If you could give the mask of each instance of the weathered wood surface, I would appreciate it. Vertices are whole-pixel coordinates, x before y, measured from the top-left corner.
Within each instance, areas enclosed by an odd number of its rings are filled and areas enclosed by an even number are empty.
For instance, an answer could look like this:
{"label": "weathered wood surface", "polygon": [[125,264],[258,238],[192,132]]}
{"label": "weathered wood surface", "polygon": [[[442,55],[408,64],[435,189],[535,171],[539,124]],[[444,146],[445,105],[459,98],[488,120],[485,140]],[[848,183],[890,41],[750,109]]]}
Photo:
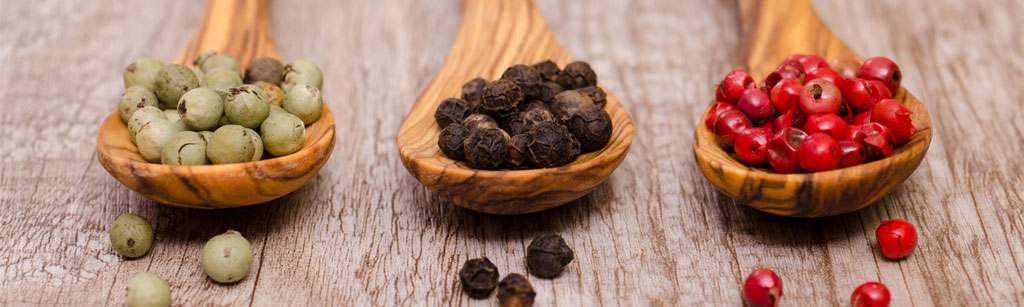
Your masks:
{"label": "weathered wood surface", "polygon": [[[539,6],[558,39],[574,58],[589,60],[608,89],[617,95],[634,120],[636,136],[629,156],[607,182],[578,202],[541,213],[509,217],[482,215],[444,203],[409,175],[399,160],[394,138],[407,110],[443,64],[459,23],[459,1],[321,1],[272,3],[271,29],[282,58],[307,57],[323,65],[325,96],[338,121],[336,153],[320,173],[296,193],[264,205],[215,212],[159,205],[125,188],[101,169],[94,154],[96,131],[122,91],[121,70],[134,57],[151,56],[170,61],[187,45],[203,13],[201,1],[2,1],[0,13],[0,305],[115,305],[123,302],[124,281],[139,271],[154,271],[169,281],[177,305],[493,305],[497,299],[469,300],[457,286],[456,272],[467,257],[489,256],[503,273],[524,272],[523,253],[531,237],[542,230],[562,233],[578,254],[562,278],[551,280],[532,278],[539,305],[739,305],[739,287],[745,274],[759,265],[775,269],[785,281],[784,306],[845,305],[854,286],[876,279],[890,286],[894,306],[1023,305],[1024,297],[1024,95],[1024,35],[1019,28],[1024,6],[1020,1],[815,1],[816,8],[833,32],[862,56],[885,55],[902,64],[906,86],[927,106],[933,121],[934,140],[920,168],[888,197],[860,211],[836,217],[810,220],[780,218],[750,209],[715,192],[696,170],[691,152],[692,129],[713,93],[712,86],[729,68],[739,42],[736,5],[729,1],[540,1]],[[236,285],[216,285],[205,278],[198,259],[204,240],[227,229],[239,230],[251,240],[257,255],[252,274]],[[146,257],[129,261],[119,258],[108,243],[106,226],[124,212],[137,212],[153,221],[158,241]],[[916,224],[922,239],[910,258],[893,262],[882,258],[871,235],[879,220],[902,217]]]}

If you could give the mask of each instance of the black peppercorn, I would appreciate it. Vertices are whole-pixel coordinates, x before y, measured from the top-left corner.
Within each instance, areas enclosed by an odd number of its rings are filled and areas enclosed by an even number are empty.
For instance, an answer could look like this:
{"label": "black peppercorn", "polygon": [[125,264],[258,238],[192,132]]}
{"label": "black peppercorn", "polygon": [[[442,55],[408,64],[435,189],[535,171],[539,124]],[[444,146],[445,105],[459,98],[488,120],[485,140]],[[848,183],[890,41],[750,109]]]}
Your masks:
{"label": "black peppercorn", "polygon": [[496,121],[491,117],[485,114],[471,114],[464,119],[463,119],[462,123],[468,130],[472,131],[481,128],[497,128],[498,126]]}
{"label": "black peppercorn", "polygon": [[537,63],[532,66],[534,69],[538,71],[543,81],[553,81],[557,80],[558,75],[561,71],[555,62],[554,64],[551,60],[547,60],[542,62]]}
{"label": "black peppercorn", "polygon": [[278,85],[282,82],[284,67],[281,62],[276,59],[267,57],[261,57],[250,62],[245,71],[244,79],[244,83],[249,84],[255,83],[257,81],[263,81],[271,84]]}
{"label": "black peppercorn", "polygon": [[561,85],[555,82],[548,81],[541,84],[540,89],[540,95],[539,99],[546,103],[551,103],[554,101],[554,97],[565,90]]}
{"label": "black peppercorn", "polygon": [[485,110],[496,112],[500,114],[507,114],[515,110],[517,105],[524,99],[521,89],[512,81],[502,79],[488,83],[483,90],[482,100],[482,105]]}
{"label": "black peppercorn", "polygon": [[483,88],[486,86],[487,82],[485,79],[479,77],[466,82],[462,87],[462,99],[466,101],[471,104],[478,104],[482,96]]}
{"label": "black peppercorn", "polygon": [[505,122],[504,130],[511,135],[517,135],[527,133],[541,123],[555,123],[554,117],[548,109],[538,107],[526,112],[521,112],[508,118]]}
{"label": "black peppercorn", "polygon": [[557,276],[564,270],[565,266],[574,259],[574,253],[561,236],[553,233],[542,233],[535,237],[528,247],[526,259],[528,268],[530,273],[536,276],[544,278],[553,278]]}
{"label": "black peppercorn", "polygon": [[521,104],[518,107],[519,112],[527,112],[532,109],[537,108],[549,109],[549,108],[548,104],[539,100],[533,100],[527,103]]}
{"label": "black peppercorn", "polygon": [[573,136],[579,141],[583,152],[589,152],[603,148],[608,142],[612,133],[612,124],[609,114],[603,109],[593,106],[588,106],[580,109],[570,120],[568,127]]}
{"label": "black peppercorn", "polygon": [[600,108],[604,108],[607,101],[607,97],[606,92],[602,89],[596,86],[589,86],[576,90],[592,99],[594,104]]}
{"label": "black peppercorn", "polygon": [[521,134],[511,137],[509,143],[509,150],[507,156],[506,166],[510,169],[525,169],[531,166],[528,156],[526,145],[528,138],[528,134]]}
{"label": "black peppercorn", "polygon": [[519,87],[526,98],[537,98],[540,94],[540,85],[542,81],[540,74],[536,70],[529,66],[519,64],[510,67],[506,69],[501,78],[507,80],[511,81]]}
{"label": "black peppercorn", "polygon": [[528,307],[533,305],[536,294],[532,286],[525,276],[515,273],[511,273],[501,280],[498,286],[498,291],[497,296],[499,300],[499,306],[504,307]]}
{"label": "black peppercorn", "polygon": [[464,151],[464,147],[465,139],[470,135],[470,130],[458,123],[451,123],[444,128],[441,132],[438,141],[438,145],[443,153],[448,157],[454,160],[462,160],[465,158]]}
{"label": "black peppercorn", "polygon": [[578,61],[567,65],[560,73],[557,81],[566,89],[576,89],[596,85],[597,83],[597,78],[596,74],[586,62]]}
{"label": "black peppercorn", "polygon": [[554,167],[564,165],[576,159],[580,153],[580,143],[571,135],[566,127],[560,124],[550,123],[541,123],[528,133],[528,137],[527,148],[531,162],[540,167]]}
{"label": "black peppercorn", "polygon": [[486,298],[495,289],[498,284],[499,273],[497,268],[487,257],[467,260],[459,272],[459,277],[464,290],[468,293],[470,297],[479,299]]}
{"label": "black peppercorn", "polygon": [[588,97],[575,90],[567,90],[557,95],[550,107],[551,112],[560,123],[565,123],[580,109],[587,105],[593,106],[593,101]]}
{"label": "black peppercorn", "polygon": [[481,169],[494,169],[501,165],[507,158],[509,137],[503,130],[496,128],[479,128],[472,131],[464,142],[464,152],[467,164],[472,168]]}
{"label": "black peppercorn", "polygon": [[445,127],[452,123],[461,123],[467,114],[468,108],[466,101],[458,98],[448,98],[441,102],[435,112],[435,119],[440,127]]}

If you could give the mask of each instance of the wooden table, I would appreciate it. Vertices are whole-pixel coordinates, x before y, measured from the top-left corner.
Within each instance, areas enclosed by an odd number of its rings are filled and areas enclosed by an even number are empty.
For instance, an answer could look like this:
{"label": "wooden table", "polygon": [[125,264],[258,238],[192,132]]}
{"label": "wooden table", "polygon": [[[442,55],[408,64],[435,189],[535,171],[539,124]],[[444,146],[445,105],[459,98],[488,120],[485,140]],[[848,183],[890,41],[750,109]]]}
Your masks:
{"label": "wooden table", "polygon": [[[736,4],[729,1],[609,0],[542,1],[539,5],[556,35],[575,58],[588,60],[633,116],[637,133],[630,155],[605,184],[579,201],[546,212],[520,216],[488,216],[456,208],[426,190],[406,172],[399,160],[394,138],[407,110],[444,61],[459,23],[460,1],[275,1],[271,18],[274,38],[284,59],[309,58],[324,67],[324,96],[337,117],[338,146],[327,166],[302,189],[277,201],[247,208],[212,211],[181,209],[156,204],[119,184],[97,164],[94,141],[101,120],[112,111],[123,88],[120,70],[135,57],[152,56],[169,62],[186,46],[203,12],[198,1],[3,1],[0,5],[0,289],[0,305],[121,305],[126,280],[140,271],[153,271],[169,281],[177,305],[495,305],[497,299],[471,300],[459,289],[456,272],[467,258],[487,256],[505,273],[524,272],[524,251],[533,235],[546,230],[563,234],[578,256],[559,279],[532,278],[538,306],[645,305],[739,305],[741,281],[754,267],[772,267],[785,280],[783,306],[845,305],[857,284],[879,280],[889,286],[895,306],[1024,305],[1024,85],[1024,34],[1021,30],[1024,2],[1008,0],[814,1],[818,11],[835,33],[861,54],[889,56],[902,66],[906,86],[926,104],[934,122],[934,141],[921,167],[891,194],[868,208],[842,216],[816,219],[781,218],[752,210],[715,192],[694,167],[691,142],[694,125],[713,93],[712,86],[728,71],[738,45]],[[231,228],[242,232],[254,245],[256,261],[250,275],[238,284],[221,285],[208,281],[200,266],[200,251],[207,238]],[[136,260],[121,259],[109,245],[107,227],[120,213],[137,212],[155,224],[157,243],[147,256]],[[882,258],[872,234],[879,221],[893,218],[907,219],[917,226],[921,239],[916,251],[903,261]]]}

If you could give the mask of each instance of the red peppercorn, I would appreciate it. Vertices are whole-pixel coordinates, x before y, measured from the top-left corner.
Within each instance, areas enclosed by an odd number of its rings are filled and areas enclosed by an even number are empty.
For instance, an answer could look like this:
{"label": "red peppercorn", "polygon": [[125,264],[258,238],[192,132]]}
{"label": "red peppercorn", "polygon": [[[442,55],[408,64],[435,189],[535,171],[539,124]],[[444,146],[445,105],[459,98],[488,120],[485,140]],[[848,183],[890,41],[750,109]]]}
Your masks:
{"label": "red peppercorn", "polygon": [[723,148],[732,148],[734,143],[735,135],[744,130],[751,127],[752,125],[748,118],[740,110],[731,110],[722,113],[716,120],[714,126],[714,131],[717,136],[719,145]]}
{"label": "red peppercorn", "polygon": [[783,287],[781,279],[773,271],[763,268],[758,268],[753,271],[746,279],[743,287],[744,299],[751,307],[772,307],[777,306],[780,299],[783,293]]}
{"label": "red peppercorn", "polygon": [[912,224],[903,220],[895,219],[891,220],[883,221],[877,229],[875,234],[882,252],[885,257],[892,259],[900,259],[905,257],[911,253],[916,246],[918,238],[916,230]]}
{"label": "red peppercorn", "polygon": [[842,155],[842,157],[838,168],[842,168],[854,166],[861,164],[865,159],[866,154],[861,144],[847,140],[838,141]]}
{"label": "red peppercorn", "polygon": [[780,80],[787,79],[796,80],[802,84],[806,79],[806,75],[803,69],[803,65],[796,61],[783,61],[776,69],[766,77],[764,81],[767,89],[772,89]]}
{"label": "red peppercorn", "polygon": [[723,94],[721,98],[726,98],[718,100],[726,102],[735,104],[745,90],[756,86],[754,80],[747,72],[740,70],[734,70],[726,75],[722,82],[718,86]]}
{"label": "red peppercorn", "polygon": [[839,85],[842,79],[840,75],[836,72],[830,68],[826,67],[824,68],[820,68],[812,72],[808,73],[806,78],[807,80],[824,79],[829,81],[836,85]]}
{"label": "red peppercorn", "polygon": [[798,153],[799,148],[804,140],[808,135],[801,129],[791,127],[787,127],[777,132],[770,137],[766,148],[768,155],[770,164],[775,171],[779,173],[795,173],[800,167]]}
{"label": "red peppercorn", "polygon": [[725,97],[723,90],[721,86],[722,83],[719,83],[719,84],[715,86],[715,93],[716,101],[723,102],[727,100],[727,97]]}
{"label": "red peppercorn", "polygon": [[866,282],[855,289],[851,296],[851,307],[887,307],[890,302],[890,293],[884,285],[878,282]]}
{"label": "red peppercorn", "polygon": [[770,130],[766,128],[748,128],[737,134],[735,138],[734,151],[737,155],[740,161],[749,166],[762,166],[768,164],[768,157],[766,149],[767,142],[770,135]]}
{"label": "red peppercorn", "polygon": [[836,113],[840,110],[842,97],[839,89],[832,82],[822,79],[817,79],[809,82],[804,85],[800,92],[799,105],[801,112],[808,115],[813,114]]}
{"label": "red peppercorn", "polygon": [[859,75],[861,66],[862,65],[857,59],[850,56],[839,56],[841,57],[834,58],[831,62],[831,68],[841,75],[841,77],[846,79],[853,78],[857,77]]}
{"label": "red peppercorn", "polygon": [[715,121],[721,113],[732,110],[739,110],[735,105],[725,102],[719,101],[713,105],[706,115],[704,121],[708,129],[713,129]]}
{"label": "red peppercorn", "polygon": [[842,101],[842,103],[840,109],[836,114],[844,121],[848,124],[852,123],[854,119],[854,113],[846,101]]}
{"label": "red peppercorn", "polygon": [[807,120],[802,129],[809,134],[820,133],[825,133],[837,139],[844,139],[849,135],[848,124],[836,114],[830,113],[826,114],[815,114],[808,116]]}
{"label": "red peppercorn", "polygon": [[798,158],[801,169],[807,172],[816,172],[833,170],[838,167],[842,157],[842,153],[839,147],[837,140],[832,136],[822,133],[815,133],[809,135],[803,142],[798,150]]}
{"label": "red peppercorn", "polygon": [[792,127],[803,127],[807,119],[797,110],[791,110],[784,113],[778,116],[773,120],[772,129],[773,133],[780,131],[785,128]]}
{"label": "red peppercorn", "polygon": [[864,79],[870,79],[882,81],[892,93],[896,93],[900,86],[902,76],[899,67],[891,60],[885,57],[874,57],[866,60],[865,61],[858,76]]}
{"label": "red peppercorn", "polygon": [[760,90],[752,88],[744,91],[737,103],[737,107],[746,114],[755,125],[760,125],[769,121],[773,112],[773,108],[770,100],[768,96]]}
{"label": "red peppercorn", "polygon": [[891,130],[896,140],[897,144],[905,144],[917,131],[913,125],[910,117],[911,111],[902,104],[895,100],[891,99],[884,99],[874,106],[872,110],[871,121],[884,125]]}
{"label": "red peppercorn", "polygon": [[852,130],[848,139],[861,144],[864,148],[868,159],[878,159],[888,157],[891,153],[896,143],[892,132],[885,126],[878,123],[867,123],[869,124],[860,125],[856,131]]}
{"label": "red peppercorn", "polygon": [[809,74],[821,68],[830,68],[823,58],[819,56],[815,55],[793,55],[788,59],[794,59],[801,63],[803,67],[805,72]]}
{"label": "red peppercorn", "polygon": [[793,110],[799,110],[798,101],[799,103],[800,92],[803,86],[801,83],[795,80],[787,79],[783,79],[777,83],[770,91],[770,99],[774,107],[777,111],[782,113]]}
{"label": "red peppercorn", "polygon": [[863,112],[856,115],[852,123],[853,124],[861,125],[865,124],[870,123],[871,115],[871,111],[869,110],[864,112]]}

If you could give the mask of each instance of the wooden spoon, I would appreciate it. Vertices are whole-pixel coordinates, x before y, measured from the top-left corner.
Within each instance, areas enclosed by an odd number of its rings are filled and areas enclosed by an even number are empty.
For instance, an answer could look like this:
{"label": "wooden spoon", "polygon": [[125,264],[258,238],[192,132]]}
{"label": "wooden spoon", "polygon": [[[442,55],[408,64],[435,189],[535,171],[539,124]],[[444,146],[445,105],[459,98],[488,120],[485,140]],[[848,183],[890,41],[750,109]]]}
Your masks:
{"label": "wooden spoon", "polygon": [[[321,117],[306,128],[306,139],[302,149],[290,155],[246,163],[196,166],[172,166],[145,162],[130,139],[127,128],[115,110],[102,124],[97,137],[98,160],[108,172],[124,185],[158,202],[176,206],[212,209],[238,207],[271,201],[297,189],[310,179],[327,161],[333,149],[335,140],[335,121],[325,103]],[[201,51],[214,50],[234,56],[244,68],[254,58],[265,57],[280,59],[270,39],[267,0],[229,1],[212,0],[207,3],[205,16],[192,42],[175,63],[188,65]]]}
{"label": "wooden spoon", "polygon": [[525,170],[477,170],[446,157],[439,149],[437,142],[441,128],[436,123],[433,115],[440,102],[447,97],[460,97],[462,85],[473,78],[498,79],[507,67],[517,64],[529,65],[550,59],[562,67],[573,60],[555,39],[533,1],[519,1],[465,0],[461,26],[447,61],[435,78],[417,100],[399,131],[397,143],[403,163],[412,175],[435,193],[457,205],[476,211],[495,214],[519,214],[540,211],[561,205],[586,195],[605,179],[624,159],[632,142],[634,131],[630,117],[615,96],[608,92],[606,108],[613,122],[613,133],[609,143],[605,148],[581,155],[577,160],[563,167]]}
{"label": "wooden spoon", "polygon": [[[907,178],[921,162],[931,142],[931,122],[925,106],[902,87],[895,93],[895,99],[901,101],[913,112],[911,119],[918,132],[909,142],[896,148],[890,157],[857,166],[830,171],[807,174],[778,174],[765,169],[747,167],[717,145],[714,134],[701,122],[697,124],[694,139],[694,153],[697,165],[703,174],[719,191],[756,209],[779,215],[798,217],[817,217],[837,215],[860,209],[878,200]],[[784,59],[791,54],[816,54],[824,58],[851,57],[861,62],[860,57],[832,34],[819,18],[808,0],[739,0],[739,4],[743,38],[737,68],[747,70],[758,80],[770,73]]]}

